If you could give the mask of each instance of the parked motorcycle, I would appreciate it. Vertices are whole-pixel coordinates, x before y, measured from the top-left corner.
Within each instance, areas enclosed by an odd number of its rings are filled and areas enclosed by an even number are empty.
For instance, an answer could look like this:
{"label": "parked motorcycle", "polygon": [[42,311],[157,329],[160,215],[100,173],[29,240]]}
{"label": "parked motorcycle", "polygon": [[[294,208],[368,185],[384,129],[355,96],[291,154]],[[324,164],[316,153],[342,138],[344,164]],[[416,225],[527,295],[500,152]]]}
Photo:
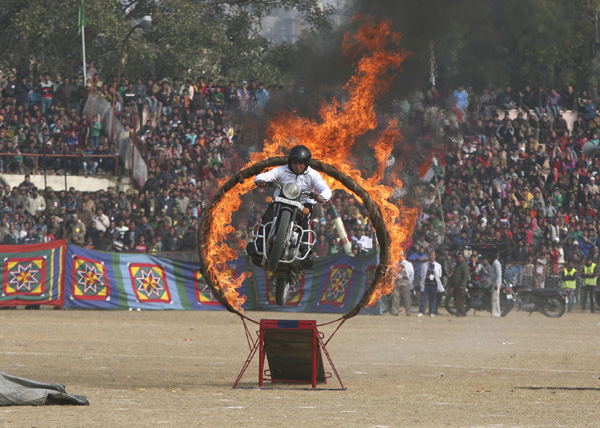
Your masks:
{"label": "parked motorcycle", "polygon": [[536,312],[540,312],[549,317],[561,317],[565,312],[566,305],[568,304],[568,294],[565,290],[554,288],[537,288],[515,287],[515,299],[517,310],[522,310],[531,313]]}
{"label": "parked motorcycle", "polygon": [[254,247],[258,255],[263,257],[262,268],[276,275],[276,303],[281,306],[285,305],[288,299],[291,286],[294,285],[302,270],[302,263],[310,254],[313,245],[316,240],[316,233],[312,230],[303,228],[300,223],[303,218],[310,215],[310,210],[304,206],[300,200],[301,196],[307,196],[312,199],[316,199],[318,195],[312,192],[303,192],[297,183],[282,184],[274,182],[267,185],[280,188],[280,194],[274,198],[267,196],[267,203],[273,203],[274,214],[272,221],[256,224],[253,229]]}
{"label": "parked motorcycle", "polygon": [[[464,303],[466,312],[472,309],[476,312],[479,311],[486,311],[491,312],[491,297],[492,287],[484,288],[469,281],[465,293]],[[511,311],[514,305],[515,297],[511,285],[504,281],[500,291],[500,302],[501,316],[504,317]],[[445,309],[452,315],[456,315],[457,311],[453,294],[447,294],[445,301]]]}

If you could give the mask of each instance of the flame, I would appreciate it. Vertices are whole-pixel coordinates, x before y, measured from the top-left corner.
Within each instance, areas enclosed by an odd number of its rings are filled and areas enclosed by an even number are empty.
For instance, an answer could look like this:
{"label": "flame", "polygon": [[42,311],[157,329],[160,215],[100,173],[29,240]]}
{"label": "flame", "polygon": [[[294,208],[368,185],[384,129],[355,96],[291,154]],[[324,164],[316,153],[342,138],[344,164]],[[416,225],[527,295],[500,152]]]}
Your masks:
{"label": "flame", "polygon": [[[392,200],[393,191],[403,187],[393,170],[389,178],[384,176],[388,159],[395,144],[399,143],[402,137],[396,121],[390,120],[371,144],[379,167],[371,177],[366,178],[350,160],[348,154],[356,143],[358,137],[376,129],[378,124],[374,106],[375,99],[388,90],[395,72],[409,53],[399,47],[400,36],[392,31],[388,21],[376,22],[358,17],[365,22],[354,36],[345,35],[343,48],[346,53],[359,56],[355,74],[344,87],[349,93],[349,98],[343,105],[334,99],[329,103],[323,102],[320,109],[320,121],[306,119],[291,113],[280,113],[272,121],[269,127],[263,151],[252,153],[249,165],[270,157],[284,154],[284,150],[301,143],[310,149],[314,158],[333,165],[345,174],[352,177],[373,199],[380,207],[390,238],[392,261],[385,276],[370,299],[369,305],[376,303],[383,294],[388,294],[393,290],[395,276],[400,270],[399,262],[403,259],[406,243],[412,234],[417,215],[417,209],[406,209],[400,200]],[[236,188],[237,192],[227,192],[215,213],[214,224],[206,253],[206,261],[215,265],[220,272],[225,272],[225,262],[235,259],[236,251],[223,244],[228,235],[235,231],[231,224],[231,214],[238,209],[241,203],[239,196],[254,187],[249,181]],[[239,278],[220,278],[220,285],[233,307],[239,310],[245,299],[236,292],[246,275]],[[332,189],[347,189],[330,177],[325,177]]]}

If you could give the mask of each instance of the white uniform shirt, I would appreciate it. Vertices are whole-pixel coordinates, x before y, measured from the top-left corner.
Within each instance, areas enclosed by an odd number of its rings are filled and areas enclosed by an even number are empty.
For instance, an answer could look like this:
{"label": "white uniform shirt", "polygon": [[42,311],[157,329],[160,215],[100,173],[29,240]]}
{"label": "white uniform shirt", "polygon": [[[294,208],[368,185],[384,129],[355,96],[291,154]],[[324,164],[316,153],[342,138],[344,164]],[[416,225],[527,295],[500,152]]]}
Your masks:
{"label": "white uniform shirt", "polygon": [[407,278],[409,285],[411,289],[413,288],[414,274],[414,269],[413,264],[405,259],[400,262],[402,266],[402,270],[400,271],[397,279],[406,278]]}
{"label": "white uniform shirt", "polygon": [[425,289],[425,278],[429,263],[433,263],[433,268],[434,276],[437,286],[437,291],[441,293],[445,291],[444,287],[441,280],[442,274],[442,268],[440,264],[436,262],[431,262],[427,261],[422,264],[420,268],[420,289],[423,293]]}
{"label": "white uniform shirt", "polygon": [[502,282],[502,270],[500,262],[496,259],[492,264],[491,279],[492,285],[495,286],[501,286]]}
{"label": "white uniform shirt", "polygon": [[[326,201],[331,198],[332,192],[319,173],[310,167],[307,168],[303,174],[298,175],[291,171],[287,165],[283,165],[266,172],[260,174],[255,177],[254,184],[258,181],[271,182],[277,182],[281,184],[286,184],[291,182],[295,182],[300,186],[302,191],[313,191],[323,197]],[[310,199],[306,196],[302,196],[300,200],[303,203],[313,204],[317,201]],[[278,188],[273,195],[279,196],[280,191]]]}

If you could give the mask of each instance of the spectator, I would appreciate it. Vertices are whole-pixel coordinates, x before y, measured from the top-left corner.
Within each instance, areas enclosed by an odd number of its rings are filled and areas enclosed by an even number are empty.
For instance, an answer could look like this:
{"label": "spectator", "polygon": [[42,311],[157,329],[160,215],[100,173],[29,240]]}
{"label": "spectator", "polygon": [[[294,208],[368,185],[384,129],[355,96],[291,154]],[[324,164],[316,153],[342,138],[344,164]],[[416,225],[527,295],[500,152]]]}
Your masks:
{"label": "spectator", "polygon": [[69,243],[77,245],[83,245],[86,234],[86,227],[84,223],[79,219],[76,213],[71,216],[70,221],[65,222],[67,229],[67,239]]}
{"label": "spectator", "polygon": [[553,87],[547,97],[547,111],[550,111],[552,114],[554,119],[556,120],[562,107],[562,100],[561,96],[557,92]]}
{"label": "spectator", "polygon": [[497,318],[501,316],[500,301],[500,291],[502,283],[502,272],[501,265],[498,259],[497,255],[494,255],[494,262],[492,263],[491,276],[491,283],[492,287],[491,294],[491,311],[492,317]]}
{"label": "spectator", "polygon": [[453,294],[456,307],[457,315],[458,317],[462,317],[466,316],[464,301],[465,290],[466,290],[469,277],[469,268],[465,260],[464,252],[458,253],[457,259],[448,282],[448,287],[453,290]]}
{"label": "spectator", "polygon": [[16,85],[15,89],[16,105],[21,106],[26,110],[30,109],[29,108],[29,95],[33,89],[31,85],[27,81],[27,77],[22,75],[20,82]]}
{"label": "spectator", "polygon": [[468,105],[468,94],[466,90],[465,90],[463,86],[461,86],[456,90],[454,92],[454,98],[456,105],[456,107],[462,110],[465,110]]}
{"label": "spectator", "polygon": [[588,97],[584,108],[584,112],[583,116],[587,123],[589,124],[596,116],[596,107],[594,103],[592,102],[592,98]]}
{"label": "spectator", "polygon": [[179,251],[181,247],[181,238],[179,237],[175,228],[171,227],[168,234],[164,239],[164,243],[163,248],[164,251]]}
{"label": "spectator", "polygon": [[97,148],[99,144],[100,132],[102,128],[97,116],[92,117],[92,122],[90,126],[90,146],[93,150]]}
{"label": "spectator", "polygon": [[569,257],[566,261],[566,265],[561,271],[560,277],[561,279],[561,288],[568,292],[568,312],[572,312],[573,300],[573,296],[576,289],[577,270],[573,265],[573,259]]}
{"label": "spectator", "polygon": [[43,80],[40,84],[41,92],[41,111],[42,115],[46,115],[50,109],[53,101],[54,83],[50,79],[50,74],[46,73]]}
{"label": "spectator", "polygon": [[430,251],[428,261],[422,264],[420,270],[420,279],[421,299],[418,317],[424,316],[427,306],[429,307],[429,316],[434,318],[437,307],[437,293],[445,291],[441,281],[442,273],[442,268],[440,264],[436,262],[436,251]]}
{"label": "spectator", "polygon": [[251,95],[250,91],[248,87],[247,81],[243,81],[241,87],[237,89],[236,93],[237,95],[237,103],[241,111],[248,111],[250,104],[251,99]]}
{"label": "spectator", "polygon": [[263,84],[262,82],[258,84],[258,88],[254,93],[254,99],[256,103],[259,108],[264,108],[264,107],[268,101],[270,96],[269,92],[265,89],[264,82]]}
{"label": "spectator", "polygon": [[98,208],[94,216],[92,216],[92,221],[95,222],[95,228],[99,231],[105,232],[110,225],[110,221],[107,215],[105,214],[104,213],[102,208]]}
{"label": "spectator", "polygon": [[597,283],[598,275],[598,269],[597,264],[593,262],[593,258],[590,254],[586,259],[585,265],[583,267],[583,272],[581,276],[583,282],[582,287],[583,292],[582,307],[582,313],[584,313],[586,308],[586,304],[589,297],[590,307],[591,313],[595,313],[594,303],[594,299],[596,292]]}

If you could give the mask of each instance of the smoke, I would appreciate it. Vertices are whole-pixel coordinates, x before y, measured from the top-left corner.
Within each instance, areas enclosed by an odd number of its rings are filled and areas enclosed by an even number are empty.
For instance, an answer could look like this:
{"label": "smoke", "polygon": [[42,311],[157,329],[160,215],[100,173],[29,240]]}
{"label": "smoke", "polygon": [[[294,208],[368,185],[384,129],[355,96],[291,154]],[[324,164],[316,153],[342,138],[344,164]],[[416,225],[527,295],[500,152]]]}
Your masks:
{"label": "smoke", "polygon": [[[381,122],[379,128],[358,138],[352,156],[362,160],[359,167],[366,175],[374,170],[371,142],[392,121],[399,121],[404,138],[396,142],[394,151],[396,178],[402,179],[405,189],[397,193],[409,204],[419,196],[415,189],[420,185],[419,168],[441,145],[442,136],[435,130],[441,128],[436,124],[426,123],[418,117],[417,110],[422,107],[423,91],[427,89],[430,75],[429,56],[429,42],[436,38],[441,30],[438,15],[453,7],[440,1],[427,1],[417,2],[405,0],[361,1],[346,2],[347,9],[342,13],[349,17],[358,14],[371,17],[375,21],[383,19],[391,21],[393,30],[402,35],[400,46],[412,53],[403,63],[401,70],[395,70],[390,90],[378,99],[375,107]],[[270,122],[275,115],[281,112],[291,112],[311,120],[319,120],[319,112],[323,102],[329,103],[334,99],[343,104],[348,95],[343,87],[356,72],[357,57],[348,56],[341,48],[345,35],[353,35],[364,22],[350,19],[327,34],[318,36],[306,35],[294,47],[294,58],[286,72],[289,84],[281,90],[271,92],[271,98],[264,111],[240,115],[235,121],[242,124],[244,137],[239,149],[242,157],[255,150],[260,151]]]}

